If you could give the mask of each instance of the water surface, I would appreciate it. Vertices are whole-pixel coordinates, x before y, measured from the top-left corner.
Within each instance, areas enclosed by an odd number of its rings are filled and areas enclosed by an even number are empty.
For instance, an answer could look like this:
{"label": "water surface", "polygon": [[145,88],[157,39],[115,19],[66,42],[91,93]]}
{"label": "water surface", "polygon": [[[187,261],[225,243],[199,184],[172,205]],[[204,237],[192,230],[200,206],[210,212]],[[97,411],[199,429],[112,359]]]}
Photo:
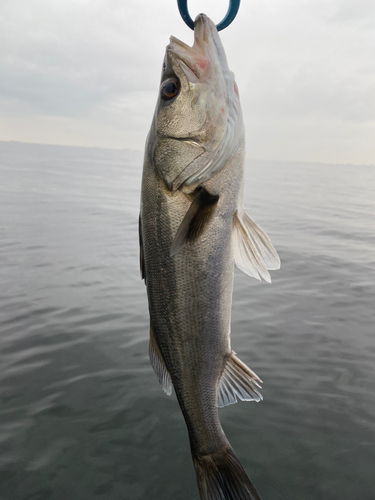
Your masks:
{"label": "water surface", "polygon": [[[0,500],[100,500],[198,500],[185,425],[175,397],[167,398],[159,387],[148,361],[148,315],[145,289],[139,275],[138,239],[137,230],[142,160],[141,152],[0,143]],[[373,500],[375,451],[375,311],[375,167],[251,161],[246,170],[245,204],[250,215],[268,232],[281,257],[282,269],[272,273],[273,284],[260,283],[236,270],[232,323],[232,344],[239,357],[264,380],[263,403],[240,403],[220,410],[221,422],[236,452],[264,500]]]}

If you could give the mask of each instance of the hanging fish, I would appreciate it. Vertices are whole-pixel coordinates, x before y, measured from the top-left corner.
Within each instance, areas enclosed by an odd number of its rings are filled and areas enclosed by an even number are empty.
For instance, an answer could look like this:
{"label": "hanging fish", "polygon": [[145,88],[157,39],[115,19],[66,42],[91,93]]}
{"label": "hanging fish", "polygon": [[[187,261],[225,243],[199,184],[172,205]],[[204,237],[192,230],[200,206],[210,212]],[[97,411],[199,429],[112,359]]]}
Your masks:
{"label": "hanging fish", "polygon": [[166,50],[158,100],[145,151],[140,220],[140,249],[141,272],[147,286],[150,318],[150,360],[165,393],[171,395],[173,386],[187,426],[201,500],[259,500],[260,496],[246,474],[223,431],[218,416],[218,408],[235,402],[239,399],[245,401],[261,401],[260,378],[236,356],[230,346],[230,327],[234,264],[250,276],[270,282],[268,270],[280,268],[279,258],[268,237],[243,209],[243,182],[245,151],[244,128],[238,90],[215,25],[206,15],[201,14],[195,19],[193,47],[189,46],[172,36]]}

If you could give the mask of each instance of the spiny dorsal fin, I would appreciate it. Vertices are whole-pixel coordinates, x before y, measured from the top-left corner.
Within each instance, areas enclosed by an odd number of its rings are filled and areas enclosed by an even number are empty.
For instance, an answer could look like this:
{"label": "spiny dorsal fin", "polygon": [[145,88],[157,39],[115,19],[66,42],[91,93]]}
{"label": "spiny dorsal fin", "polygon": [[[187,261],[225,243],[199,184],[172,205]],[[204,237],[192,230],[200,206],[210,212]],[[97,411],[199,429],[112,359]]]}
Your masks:
{"label": "spiny dorsal fin", "polygon": [[258,389],[260,387],[261,379],[237,357],[233,350],[228,358],[220,381],[217,393],[217,406],[222,407],[236,403],[238,398],[243,401],[261,401],[263,398]]}
{"label": "spiny dorsal fin", "polygon": [[203,187],[199,187],[195,192],[193,201],[182,222],[177,231],[170,250],[170,255],[173,256],[178,253],[181,248],[188,242],[193,242],[201,235],[213,214],[219,198],[219,195],[213,195],[207,192]]}
{"label": "spiny dorsal fin", "polygon": [[139,216],[139,235],[140,255],[140,267],[141,277],[144,281],[146,286],[146,276],[144,258],[143,241],[142,232],[142,228],[141,213]]}
{"label": "spiny dorsal fin", "polygon": [[236,266],[250,276],[260,280],[260,276],[266,281],[270,283],[271,278],[267,270],[280,269],[280,259],[270,240],[266,234],[251,218],[244,210],[241,215],[237,211],[234,216],[234,253]]}
{"label": "spiny dorsal fin", "polygon": [[165,365],[165,363],[155,339],[154,332],[151,324],[150,326],[149,356],[151,364],[158,378],[159,382],[163,390],[169,397],[172,393],[172,384],[170,375]]}

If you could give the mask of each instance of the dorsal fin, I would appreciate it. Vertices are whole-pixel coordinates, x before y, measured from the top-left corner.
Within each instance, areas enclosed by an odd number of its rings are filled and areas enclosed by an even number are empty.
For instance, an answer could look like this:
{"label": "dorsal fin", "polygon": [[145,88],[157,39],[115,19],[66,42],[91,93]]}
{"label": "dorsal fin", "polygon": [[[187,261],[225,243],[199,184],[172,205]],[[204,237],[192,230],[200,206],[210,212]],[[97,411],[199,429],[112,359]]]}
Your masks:
{"label": "dorsal fin", "polygon": [[151,324],[150,326],[150,331],[149,352],[150,362],[158,378],[159,382],[163,390],[169,397],[172,393],[172,384],[170,375],[165,365],[164,359],[161,354],[155,338],[153,329]]}
{"label": "dorsal fin", "polygon": [[143,241],[142,230],[142,226],[141,213],[139,216],[139,236],[140,256],[140,267],[141,277],[144,281],[145,285],[147,284],[146,281],[146,276],[144,258]]}
{"label": "dorsal fin", "polygon": [[217,406],[222,407],[236,403],[238,398],[243,401],[261,401],[263,398],[258,389],[260,387],[261,379],[237,357],[233,350],[228,358],[217,390]]}
{"label": "dorsal fin", "polygon": [[201,235],[211,218],[214,212],[220,195],[212,195],[202,187],[199,187],[194,193],[194,198],[191,205],[178,229],[171,246],[170,255],[173,256],[178,253],[181,248],[188,242],[193,242]]}

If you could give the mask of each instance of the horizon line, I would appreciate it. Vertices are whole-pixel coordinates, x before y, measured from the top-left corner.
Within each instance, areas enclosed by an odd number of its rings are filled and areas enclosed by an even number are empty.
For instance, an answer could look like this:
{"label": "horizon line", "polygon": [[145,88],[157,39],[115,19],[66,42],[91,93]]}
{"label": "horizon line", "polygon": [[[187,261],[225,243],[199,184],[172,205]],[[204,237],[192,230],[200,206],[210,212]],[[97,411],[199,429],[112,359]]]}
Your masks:
{"label": "horizon line", "polygon": [[[71,148],[90,149],[110,151],[116,151],[120,152],[125,151],[140,153],[145,151],[140,149],[120,148],[111,148],[99,146],[89,146],[79,145],[81,146],[66,144],[59,144],[30,142],[15,140],[0,140],[0,144],[21,144],[33,146],[47,146],[67,148]],[[363,167],[361,166],[369,167],[375,167],[375,164],[367,164],[361,163],[357,164],[351,163],[337,163],[321,161],[303,160],[277,160],[254,158],[246,157],[246,161],[261,162],[293,163],[321,164],[322,165],[345,166]]]}

